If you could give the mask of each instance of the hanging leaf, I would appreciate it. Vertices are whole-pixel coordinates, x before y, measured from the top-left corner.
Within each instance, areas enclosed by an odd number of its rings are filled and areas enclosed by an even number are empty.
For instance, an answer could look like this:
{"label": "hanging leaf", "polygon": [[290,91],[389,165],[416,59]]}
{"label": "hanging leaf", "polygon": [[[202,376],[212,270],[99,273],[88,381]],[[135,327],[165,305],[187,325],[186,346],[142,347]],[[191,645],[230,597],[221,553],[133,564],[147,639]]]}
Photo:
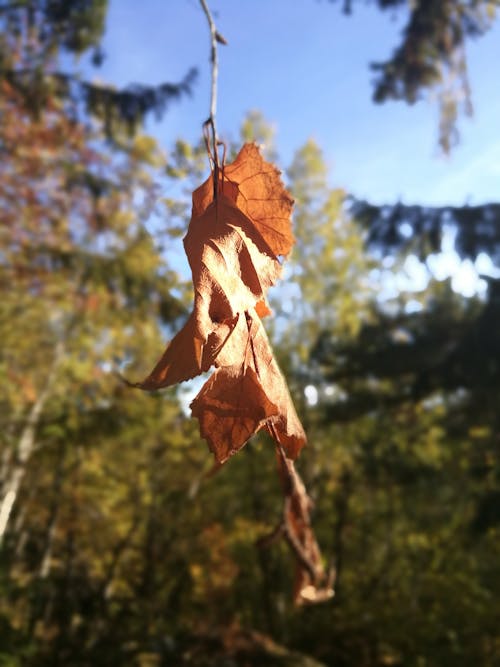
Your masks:
{"label": "hanging leaf", "polygon": [[134,386],[144,389],[159,389],[194,377],[214,367],[214,371],[191,404],[192,415],[199,420],[201,435],[206,439],[218,467],[240,450],[255,433],[265,428],[275,441],[285,498],[283,518],[274,535],[285,537],[296,558],[297,568],[294,599],[297,604],[327,600],[334,594],[322,564],[320,552],[310,522],[310,499],[292,463],[307,440],[261,321],[270,312],[267,302],[267,292],[281,274],[280,256],[289,254],[294,241],[290,219],[293,202],[282,183],[277,168],[263,160],[255,144],[246,144],[231,165],[215,170],[218,183],[214,188],[214,173],[193,194],[192,218],[183,244],[191,267],[194,292],[193,311],[185,325],[173,339],[148,377]]}
{"label": "hanging leaf", "polygon": [[[219,172],[218,190],[231,200],[252,222],[256,229],[260,233],[276,256],[287,256],[293,247],[295,240],[291,231],[290,219],[293,206],[293,200],[282,183],[279,170],[272,164],[263,159],[256,144],[245,144],[237,156],[234,162]],[[193,194],[193,217],[202,213],[213,200],[213,174]]]}
{"label": "hanging leaf", "polygon": [[285,495],[283,522],[284,535],[296,559],[296,572],[294,590],[294,598],[297,605],[327,601],[334,596],[333,585],[334,574],[333,570],[327,574],[323,565],[319,547],[311,525],[310,513],[313,503],[306,490],[304,483],[295,469],[293,462],[286,459],[278,448],[278,464]]}
{"label": "hanging leaf", "polygon": [[202,436],[206,438],[218,463],[222,463],[230,456],[238,451],[252,435],[265,426],[274,439],[283,446],[291,459],[296,457],[305,441],[305,434],[296,413],[284,379],[275,360],[261,321],[253,309],[240,317],[230,336],[218,355],[215,363],[217,370],[204,386],[191,405],[193,416],[199,418]]}
{"label": "hanging leaf", "polygon": [[277,256],[289,253],[293,243],[290,216],[293,202],[283,186],[277,168],[263,160],[255,144],[246,144],[234,162],[220,171],[219,187],[214,200],[213,175],[193,193],[193,212],[184,245],[191,269],[194,291],[194,309],[183,329],[174,337],[150,375],[135,386],[149,390],[169,386],[192,378],[214,366],[218,369],[204,386],[192,404],[193,415],[199,419],[201,432],[219,464],[241,448],[249,438],[264,426],[285,449],[288,456],[295,458],[306,440],[283,377],[274,358],[260,318],[270,312],[266,301],[267,291],[280,276],[281,266]]}
{"label": "hanging leaf", "polygon": [[276,416],[278,412],[277,406],[271,403],[263,390],[257,374],[250,366],[246,368],[233,365],[217,369],[191,404],[192,414],[199,419],[201,435],[208,441],[210,449],[214,454],[218,463],[223,463],[246,443],[250,437],[260,429],[270,417]]}
{"label": "hanging leaf", "polygon": [[276,450],[278,468],[284,495],[284,506],[281,520],[272,532],[258,540],[257,546],[265,549],[278,539],[284,538],[289,546],[296,561],[296,569],[294,587],[294,601],[296,605],[313,604],[330,600],[334,595],[333,585],[335,577],[335,571],[332,567],[328,573],[324,567],[320,551],[312,528],[310,514],[313,504],[307,493],[304,483],[295,469],[294,462],[286,457],[283,448],[277,443]]}

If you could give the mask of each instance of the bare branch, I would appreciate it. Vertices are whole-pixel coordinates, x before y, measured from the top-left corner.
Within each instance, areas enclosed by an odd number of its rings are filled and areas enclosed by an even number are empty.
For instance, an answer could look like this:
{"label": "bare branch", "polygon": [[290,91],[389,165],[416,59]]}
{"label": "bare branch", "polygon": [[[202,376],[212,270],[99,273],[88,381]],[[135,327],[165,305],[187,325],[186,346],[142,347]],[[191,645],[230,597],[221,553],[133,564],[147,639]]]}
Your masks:
{"label": "bare branch", "polygon": [[217,94],[218,70],[218,63],[217,44],[220,40],[220,37],[209,9],[206,0],[200,0],[200,3],[208,21],[211,38],[211,54],[210,58],[211,66],[211,89],[210,112],[209,119],[212,123],[215,136],[217,139],[216,126]]}
{"label": "bare branch", "polygon": [[211,67],[211,89],[210,110],[209,117],[204,126],[210,128],[212,136],[212,145],[211,150],[207,140],[208,151],[213,161],[214,167],[214,197],[217,197],[217,189],[219,162],[218,151],[219,141],[216,126],[217,98],[218,68],[218,57],[217,44],[227,44],[226,40],[218,31],[208,6],[206,0],[200,0],[201,6],[206,16],[210,31],[211,41],[211,53],[210,57]]}

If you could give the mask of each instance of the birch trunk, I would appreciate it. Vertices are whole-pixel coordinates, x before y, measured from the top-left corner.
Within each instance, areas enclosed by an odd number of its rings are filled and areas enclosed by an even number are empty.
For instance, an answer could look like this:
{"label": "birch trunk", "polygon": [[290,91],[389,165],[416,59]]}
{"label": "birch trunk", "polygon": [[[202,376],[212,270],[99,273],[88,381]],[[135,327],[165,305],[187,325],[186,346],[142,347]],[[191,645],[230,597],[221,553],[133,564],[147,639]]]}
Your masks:
{"label": "birch trunk", "polygon": [[18,497],[27,464],[34,450],[36,431],[43,409],[50,395],[56,377],[57,369],[63,355],[63,342],[58,342],[56,346],[53,363],[44,387],[33,404],[21,433],[14,462],[8,475],[2,490],[3,494],[0,505],[0,547],[2,546],[12,515],[12,511]]}

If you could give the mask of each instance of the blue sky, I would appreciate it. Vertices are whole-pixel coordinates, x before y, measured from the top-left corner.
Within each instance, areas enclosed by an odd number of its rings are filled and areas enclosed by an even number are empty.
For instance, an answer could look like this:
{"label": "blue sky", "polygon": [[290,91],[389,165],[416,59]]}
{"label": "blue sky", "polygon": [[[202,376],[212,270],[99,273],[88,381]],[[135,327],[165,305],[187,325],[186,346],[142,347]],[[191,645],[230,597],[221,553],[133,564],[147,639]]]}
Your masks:
{"label": "blue sky", "polygon": [[[500,176],[500,81],[497,74],[500,57],[500,23],[485,36],[467,46],[475,114],[473,118],[460,120],[461,142],[448,158],[440,154],[437,145],[437,105],[425,101],[410,107],[403,103],[389,103],[378,106],[371,102],[371,73],[368,62],[386,59],[396,45],[404,19],[360,3],[349,18],[341,14],[340,4],[319,0],[208,0],[220,30],[229,43],[219,48],[218,130],[222,137],[235,138],[246,111],[258,108],[276,128],[281,167],[288,165],[295,150],[311,136],[321,145],[331,170],[331,183],[375,202],[402,200],[407,203],[446,204],[478,203],[498,199]],[[210,78],[208,26],[197,0],[111,0],[104,46],[108,58],[95,76],[119,85],[135,82],[157,83],[180,80],[191,66],[198,66],[200,74],[193,96],[172,107],[161,122],[149,123],[149,131],[157,136],[167,151],[178,136],[194,141],[200,137],[202,123],[208,115]]]}

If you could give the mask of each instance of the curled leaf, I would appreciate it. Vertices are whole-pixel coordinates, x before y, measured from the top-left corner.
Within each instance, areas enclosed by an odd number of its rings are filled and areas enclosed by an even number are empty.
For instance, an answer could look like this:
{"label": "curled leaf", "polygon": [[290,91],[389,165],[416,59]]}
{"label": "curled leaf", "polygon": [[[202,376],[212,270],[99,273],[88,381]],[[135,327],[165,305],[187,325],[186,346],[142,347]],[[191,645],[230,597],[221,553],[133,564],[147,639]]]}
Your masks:
{"label": "curled leaf", "polygon": [[[239,318],[216,358],[217,371],[206,383],[191,405],[193,415],[199,419],[201,434],[207,441],[218,462],[222,463],[245,444],[248,439],[265,426],[268,431],[284,448],[289,457],[295,458],[306,441],[305,434],[296,413],[284,379],[276,362],[262,324],[254,309]],[[253,411],[254,419],[249,419],[249,412]],[[229,440],[230,436],[235,438],[233,446]],[[247,436],[241,441],[242,433]]]}
{"label": "curled leaf", "polygon": [[199,420],[201,435],[206,439],[218,467],[240,450],[255,433],[265,428],[276,442],[279,470],[285,497],[284,517],[272,537],[284,535],[296,558],[297,568],[295,588],[295,603],[315,602],[331,598],[333,591],[322,564],[320,552],[310,522],[311,501],[292,463],[306,442],[306,436],[296,413],[285,381],[277,364],[260,318],[270,314],[266,299],[268,290],[277,280],[281,272],[279,257],[289,253],[294,241],[291,231],[290,217],[293,201],[285,189],[276,168],[264,161],[255,144],[246,144],[232,164],[220,169],[215,197],[213,175],[193,193],[192,216],[184,243],[192,274],[194,293],[193,310],[185,325],[172,340],[148,377],[134,386],[144,389],[157,389],[190,379],[214,366],[215,370],[191,404],[192,415]]}
{"label": "curled leaf", "polygon": [[184,243],[192,272],[195,295],[194,310],[197,321],[199,338],[206,338],[215,323],[223,321],[256,306],[259,301],[265,301],[268,288],[276,282],[281,272],[281,266],[265,241],[255,229],[249,219],[226,197],[220,196],[216,201],[211,203],[201,216],[192,219]]}
{"label": "curled leaf", "polygon": [[184,245],[191,269],[194,292],[193,311],[184,326],[172,340],[150,374],[134,386],[150,390],[169,386],[192,378],[216,365],[217,371],[207,382],[192,405],[193,415],[199,418],[201,431],[219,463],[225,460],[263,426],[284,447],[288,456],[296,458],[306,439],[283,377],[275,360],[260,318],[271,313],[267,303],[267,292],[280,276],[281,266],[277,256],[288,253],[293,243],[290,218],[293,201],[284,188],[277,169],[262,158],[256,144],[246,144],[234,162],[221,170],[218,194],[214,200],[213,175],[193,193],[193,211]]}
{"label": "curled leaf", "polygon": [[216,325],[205,341],[199,337],[194,313],[192,312],[185,325],[176,335],[168,345],[159,361],[149,375],[142,381],[131,385],[146,390],[154,390],[170,386],[195,377],[204,372],[208,371],[214,363],[217,356],[227,340],[237,320],[225,322]]}
{"label": "curled leaf", "polygon": [[333,584],[334,572],[327,573],[323,565],[319,547],[311,525],[310,512],[312,508],[312,501],[308,495],[304,484],[296,470],[293,462],[283,456],[283,450],[278,446],[277,451],[279,472],[285,496],[285,501],[283,519],[283,529],[284,535],[296,559],[296,572],[294,590],[294,602],[299,605],[325,601],[331,599],[334,595]]}
{"label": "curled leaf", "polygon": [[[277,168],[263,159],[256,144],[252,143],[243,146],[233,163],[225,167],[219,174],[219,192],[231,200],[250,220],[276,256],[287,256],[291,250],[295,240],[291,231],[290,219],[293,206],[293,200],[285,188]],[[193,217],[202,213],[213,200],[213,174],[193,193]]]}
{"label": "curled leaf", "polygon": [[240,449],[266,422],[270,418],[278,415],[278,408],[269,399],[263,389],[256,373],[251,367],[243,368],[234,365],[218,368],[206,383],[191,404],[192,415],[199,419],[201,435],[208,441],[210,450],[214,453],[217,463],[223,463]]}

